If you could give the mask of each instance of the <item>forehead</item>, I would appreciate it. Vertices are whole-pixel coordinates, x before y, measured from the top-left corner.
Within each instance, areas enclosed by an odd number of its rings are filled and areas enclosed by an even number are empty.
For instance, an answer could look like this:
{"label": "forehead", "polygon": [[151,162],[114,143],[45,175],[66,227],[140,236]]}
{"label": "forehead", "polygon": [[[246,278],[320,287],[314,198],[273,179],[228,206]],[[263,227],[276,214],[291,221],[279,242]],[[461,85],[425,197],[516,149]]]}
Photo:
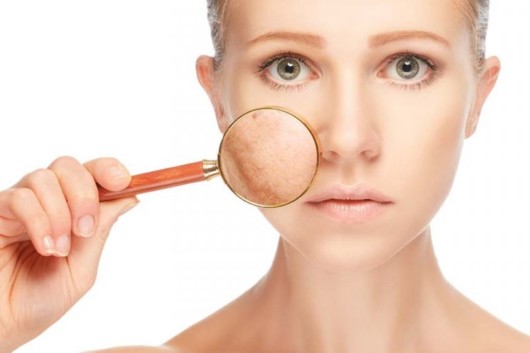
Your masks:
{"label": "forehead", "polygon": [[462,12],[462,2],[468,0],[266,0],[231,0],[229,3],[225,36],[228,43],[244,43],[266,33],[277,31],[290,31],[316,34],[324,39],[331,45],[342,46],[346,43],[365,43],[368,37],[381,33],[399,31],[424,31],[436,34],[450,42],[461,40],[470,31]]}

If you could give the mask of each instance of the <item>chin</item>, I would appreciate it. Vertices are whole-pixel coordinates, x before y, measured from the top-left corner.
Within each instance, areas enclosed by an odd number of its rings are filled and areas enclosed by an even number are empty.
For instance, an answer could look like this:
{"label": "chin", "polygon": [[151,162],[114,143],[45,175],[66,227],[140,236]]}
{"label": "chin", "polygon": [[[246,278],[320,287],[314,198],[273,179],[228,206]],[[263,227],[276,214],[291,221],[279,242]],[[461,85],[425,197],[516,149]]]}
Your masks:
{"label": "chin", "polygon": [[348,272],[364,272],[374,270],[387,264],[404,248],[418,236],[402,235],[391,233],[381,234],[359,235],[353,236],[350,234],[329,234],[316,241],[299,241],[296,239],[282,236],[283,240],[287,242],[292,249],[303,256],[310,265],[323,271],[335,273]]}
{"label": "chin", "polygon": [[429,210],[424,207],[420,213],[417,209],[400,210],[396,208],[391,208],[383,215],[364,223],[346,223],[334,222],[325,217],[319,217],[303,209],[300,214],[294,206],[291,210],[287,205],[287,209],[283,208],[263,210],[264,215],[269,221],[280,233],[289,257],[301,259],[311,266],[327,272],[339,273],[344,272],[363,272],[377,269],[388,264],[405,248],[421,235],[428,230],[429,224],[438,207],[433,207]]}

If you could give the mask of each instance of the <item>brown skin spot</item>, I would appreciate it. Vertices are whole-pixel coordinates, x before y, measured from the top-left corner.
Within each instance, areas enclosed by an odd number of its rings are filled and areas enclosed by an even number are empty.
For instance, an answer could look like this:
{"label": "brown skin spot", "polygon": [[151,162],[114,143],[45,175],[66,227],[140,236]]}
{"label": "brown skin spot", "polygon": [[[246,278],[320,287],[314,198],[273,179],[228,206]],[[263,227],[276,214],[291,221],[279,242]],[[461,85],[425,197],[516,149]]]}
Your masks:
{"label": "brown skin spot", "polygon": [[286,113],[268,110],[252,112],[236,122],[226,135],[223,144],[221,160],[221,165],[225,179],[230,186],[237,194],[245,199],[257,204],[269,206],[283,204],[295,199],[305,191],[309,185],[315,172],[318,156],[318,152],[313,138],[305,126],[298,120]]}

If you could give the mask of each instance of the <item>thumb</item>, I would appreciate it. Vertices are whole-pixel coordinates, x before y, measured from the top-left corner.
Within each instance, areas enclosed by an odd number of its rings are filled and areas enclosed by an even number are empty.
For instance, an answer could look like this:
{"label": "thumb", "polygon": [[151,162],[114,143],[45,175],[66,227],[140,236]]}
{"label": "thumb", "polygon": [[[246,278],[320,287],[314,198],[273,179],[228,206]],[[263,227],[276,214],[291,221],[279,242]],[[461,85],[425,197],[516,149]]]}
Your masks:
{"label": "thumb", "polygon": [[72,236],[72,244],[70,253],[68,257],[73,275],[79,274],[83,277],[87,276],[93,280],[97,271],[99,260],[110,231],[112,227],[119,217],[137,205],[139,201],[133,197],[100,203],[100,211],[98,225],[93,237],[87,238]]}

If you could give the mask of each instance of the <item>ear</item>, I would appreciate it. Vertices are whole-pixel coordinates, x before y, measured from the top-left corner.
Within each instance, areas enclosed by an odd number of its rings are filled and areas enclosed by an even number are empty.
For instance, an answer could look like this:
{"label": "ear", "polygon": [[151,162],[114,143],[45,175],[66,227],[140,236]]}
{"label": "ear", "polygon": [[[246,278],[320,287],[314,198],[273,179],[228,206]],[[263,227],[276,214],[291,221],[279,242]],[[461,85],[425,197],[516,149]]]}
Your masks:
{"label": "ear", "polygon": [[496,83],[500,70],[500,60],[496,57],[491,57],[485,60],[484,68],[478,79],[476,94],[473,106],[466,123],[465,134],[466,138],[470,137],[475,132],[479,119],[482,108],[486,100]]}
{"label": "ear", "polygon": [[196,59],[196,71],[199,82],[209,97],[214,109],[219,127],[223,133],[229,125],[229,123],[224,112],[218,92],[215,80],[220,73],[216,72],[214,57],[203,55]]}

